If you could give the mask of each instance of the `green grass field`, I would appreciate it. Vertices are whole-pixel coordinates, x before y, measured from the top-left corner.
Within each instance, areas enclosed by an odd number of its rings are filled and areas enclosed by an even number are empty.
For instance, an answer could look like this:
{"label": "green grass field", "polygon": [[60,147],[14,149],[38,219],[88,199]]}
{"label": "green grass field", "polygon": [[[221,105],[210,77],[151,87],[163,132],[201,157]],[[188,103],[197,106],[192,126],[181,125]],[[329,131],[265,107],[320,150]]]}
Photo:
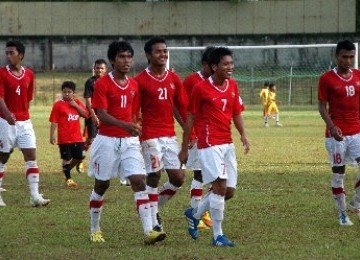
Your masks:
{"label": "green grass field", "polygon": [[[30,208],[29,203],[29,195],[21,153],[17,149],[8,163],[4,186],[8,191],[1,194],[8,206],[0,209],[0,259],[354,259],[358,258],[358,249],[360,225],[353,214],[349,216],[356,224],[350,227],[339,226],[330,188],[330,171],[323,141],[324,124],[315,108],[303,108],[285,107],[281,112],[283,127],[264,129],[259,107],[250,107],[243,116],[251,143],[251,152],[244,156],[238,134],[234,134],[234,139],[238,149],[239,171],[240,176],[238,190],[234,198],[226,203],[224,230],[228,237],[236,242],[237,246],[233,248],[215,248],[210,245],[211,230],[201,231],[199,240],[193,241],[187,233],[187,226],[183,213],[189,204],[189,190],[192,174],[187,172],[185,185],[178,193],[161,211],[167,236],[165,241],[152,246],[144,246],[142,240],[142,230],[135,209],[132,192],[129,187],[119,186],[119,181],[114,179],[106,195],[105,203],[102,219],[102,227],[106,241],[104,244],[91,244],[89,240],[89,225],[88,202],[93,180],[84,174],[72,173],[79,186],[76,190],[65,188],[60,166],[58,148],[49,144],[49,124],[48,119],[50,107],[37,106],[32,108],[32,116],[38,143],[38,161],[41,172],[41,192],[53,201],[47,208]],[[350,167],[345,184],[351,196],[353,183],[357,172],[356,168]]]}

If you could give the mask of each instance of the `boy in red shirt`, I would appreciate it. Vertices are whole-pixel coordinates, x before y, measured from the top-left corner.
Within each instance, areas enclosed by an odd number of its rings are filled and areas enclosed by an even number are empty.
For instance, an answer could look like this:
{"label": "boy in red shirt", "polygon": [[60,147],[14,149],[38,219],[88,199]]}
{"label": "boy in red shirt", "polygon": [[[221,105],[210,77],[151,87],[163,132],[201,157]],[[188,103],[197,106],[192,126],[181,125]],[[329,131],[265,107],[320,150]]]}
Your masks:
{"label": "boy in red shirt", "polygon": [[[76,86],[74,82],[70,81],[64,81],[61,87],[62,93],[62,99],[54,103],[49,120],[51,122],[50,131],[50,143],[54,145],[57,143],[59,147],[63,170],[66,180],[66,185],[69,187],[77,187],[77,183],[71,178],[71,169],[84,159],[85,153],[84,143],[81,132],[80,117],[86,118],[88,114],[86,107],[82,101],[74,97]],[[55,132],[57,128],[57,141],[56,143]]]}

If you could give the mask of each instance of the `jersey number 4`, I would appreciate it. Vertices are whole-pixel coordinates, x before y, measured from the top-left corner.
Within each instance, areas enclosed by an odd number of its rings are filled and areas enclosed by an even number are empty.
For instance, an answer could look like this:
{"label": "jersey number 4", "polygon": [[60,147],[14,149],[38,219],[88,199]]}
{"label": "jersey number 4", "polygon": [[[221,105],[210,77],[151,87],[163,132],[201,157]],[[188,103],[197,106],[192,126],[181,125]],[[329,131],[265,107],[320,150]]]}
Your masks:
{"label": "jersey number 4", "polygon": [[21,91],[20,86],[19,84],[16,89],[16,93],[20,96],[21,95]]}

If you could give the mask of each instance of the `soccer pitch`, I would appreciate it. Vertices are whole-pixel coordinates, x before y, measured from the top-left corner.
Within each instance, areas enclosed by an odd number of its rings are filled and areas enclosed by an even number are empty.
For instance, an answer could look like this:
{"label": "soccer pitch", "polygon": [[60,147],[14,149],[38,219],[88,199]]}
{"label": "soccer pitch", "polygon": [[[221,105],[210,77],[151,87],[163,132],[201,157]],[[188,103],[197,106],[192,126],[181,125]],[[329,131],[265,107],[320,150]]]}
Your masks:
{"label": "soccer pitch", "polygon": [[[9,191],[1,193],[7,206],[0,209],[1,236],[0,251],[0,259],[354,259],[358,257],[358,238],[360,223],[356,221],[355,216],[349,213],[355,226],[339,226],[330,188],[330,170],[324,145],[324,125],[315,107],[302,108],[290,107],[280,107],[283,128],[276,128],[272,119],[269,129],[263,127],[261,107],[248,107],[244,114],[244,119],[251,146],[250,154],[244,155],[237,132],[233,134],[237,150],[240,174],[237,193],[234,198],[226,203],[224,226],[224,233],[238,245],[233,248],[214,248],[210,244],[212,234],[210,230],[201,231],[199,239],[194,242],[187,233],[187,224],[183,212],[189,205],[189,188],[192,176],[192,172],[187,172],[185,184],[175,197],[160,211],[167,234],[166,240],[153,246],[145,246],[142,241],[142,231],[135,207],[132,193],[129,187],[119,186],[119,179],[112,180],[110,188],[106,194],[101,224],[106,242],[102,244],[92,244],[89,240],[89,216],[88,212],[89,196],[92,189],[93,180],[84,174],[73,173],[73,177],[80,186],[75,189],[65,188],[58,148],[49,144],[49,125],[48,118],[51,106],[36,106],[31,109],[38,146],[38,161],[40,168],[41,191],[46,197],[51,199],[51,205],[43,208],[30,208],[29,203],[29,194],[24,172],[24,165],[21,154],[17,149],[9,160],[3,186]],[[345,185],[351,197],[357,171],[356,167],[348,167]],[[167,178],[163,174],[162,181]]]}

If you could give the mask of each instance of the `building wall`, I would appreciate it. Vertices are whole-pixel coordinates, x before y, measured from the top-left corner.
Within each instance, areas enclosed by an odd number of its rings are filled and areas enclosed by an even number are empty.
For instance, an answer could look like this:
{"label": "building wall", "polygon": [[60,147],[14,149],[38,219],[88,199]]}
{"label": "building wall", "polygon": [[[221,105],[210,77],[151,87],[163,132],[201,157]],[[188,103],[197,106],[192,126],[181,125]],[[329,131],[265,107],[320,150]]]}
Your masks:
{"label": "building wall", "polygon": [[245,2],[234,3],[221,1],[161,2],[11,2],[0,2],[0,36],[108,36],[119,35],[124,36],[177,35],[181,36],[194,35],[245,35],[268,34],[356,33],[356,0],[300,0],[282,1],[275,1]]}

